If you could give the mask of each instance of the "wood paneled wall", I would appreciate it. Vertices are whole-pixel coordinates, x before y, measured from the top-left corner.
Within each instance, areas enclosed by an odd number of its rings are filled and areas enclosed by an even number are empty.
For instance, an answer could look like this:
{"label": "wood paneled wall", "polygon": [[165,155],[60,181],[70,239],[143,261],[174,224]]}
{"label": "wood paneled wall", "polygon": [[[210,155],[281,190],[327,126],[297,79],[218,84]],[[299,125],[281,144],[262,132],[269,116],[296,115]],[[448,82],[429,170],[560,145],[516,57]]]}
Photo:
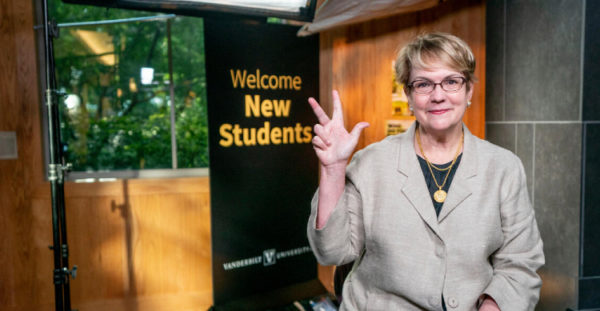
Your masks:
{"label": "wood paneled wall", "polygon": [[[141,180],[123,180],[116,182],[83,184],[67,183],[65,191],[67,197],[69,241],[71,252],[71,262],[78,264],[81,270],[78,278],[73,282],[72,298],[76,307],[86,310],[207,310],[212,302],[210,251],[210,199],[208,178],[186,178],[182,179]],[[49,197],[44,197],[42,201],[47,201]]]}
{"label": "wood paneled wall", "polygon": [[[473,51],[477,62],[475,75],[479,78],[475,86],[471,105],[463,120],[473,134],[483,138],[485,133],[485,2],[481,0],[455,0],[442,2],[439,6],[421,12],[399,15],[335,29],[321,33],[320,42],[320,103],[331,112],[331,90],[335,89],[339,91],[342,102],[346,127],[350,129],[359,121],[367,121],[371,125],[363,133],[359,142],[358,149],[385,138],[385,121],[400,118],[392,116],[391,96],[392,92],[392,63],[395,59],[400,47],[412,40],[419,34],[434,31],[447,32],[456,35],[466,41]],[[328,289],[332,288],[332,267],[319,267],[319,276]]]}
{"label": "wood paneled wall", "polygon": [[[19,158],[14,160],[0,160],[0,230],[2,237],[0,241],[0,266],[4,267],[0,280],[0,305],[3,310],[26,310],[40,299],[37,293],[52,290],[52,266],[42,275],[38,275],[38,268],[44,264],[37,260],[44,256],[51,256],[45,242],[42,250],[33,243],[36,231],[34,219],[40,215],[35,215],[32,206],[33,201],[31,197],[32,189],[44,184],[43,179],[42,150],[40,130],[40,104],[38,95],[36,57],[33,27],[32,1],[19,1],[1,0],[0,5],[0,41],[2,45],[2,52],[0,56],[0,131],[16,132]],[[37,280],[46,276],[46,284],[42,284]],[[30,310],[40,309],[31,307]],[[46,285],[51,288],[45,290]]]}
{"label": "wood paneled wall", "polygon": [[[123,180],[105,183],[76,183],[68,182],[65,186],[68,238],[70,250],[70,263],[79,265],[78,277],[71,283],[72,306],[81,310],[207,310],[212,303],[211,267],[210,262],[210,200],[208,178],[183,178],[178,179],[144,180]],[[52,254],[46,247],[52,243],[49,184],[45,183],[32,190],[29,206],[25,207],[31,211],[31,219],[27,221],[31,231],[30,238],[26,245],[36,255],[17,259],[29,261],[32,265],[32,279],[24,280],[24,284],[13,289],[15,304],[11,310],[52,310],[54,306],[51,273],[53,267]]]}
{"label": "wood paneled wall", "polygon": [[[190,178],[150,180],[122,180],[115,182],[82,184],[69,182],[65,186],[67,226],[71,265],[79,265],[78,277],[71,283],[72,308],[82,310],[207,310],[212,303],[212,289],[210,255],[210,236],[209,185],[208,178]],[[0,61],[0,131],[16,131],[18,143],[18,160],[0,160],[0,225],[2,237],[0,241],[0,264],[4,270],[0,279],[0,310],[54,310],[53,257],[48,247],[52,242],[50,186],[45,180],[37,61],[35,35],[33,27],[34,19],[33,1],[0,0],[0,41],[3,45]]]}
{"label": "wood paneled wall", "polygon": [[[79,276],[71,284],[73,308],[83,310],[206,310],[212,303],[210,252],[209,178],[183,178],[151,180],[121,180],[116,182],[81,184],[69,183],[65,185],[70,262],[79,266]],[[19,158],[15,160],[0,160],[0,227],[2,231],[0,242],[0,264],[4,269],[0,282],[0,304],[3,310],[54,310],[54,288],[52,282],[53,256],[48,247],[52,242],[51,215],[49,184],[44,181],[44,165],[37,63],[36,59],[32,1],[0,0],[0,39],[3,45],[0,61],[0,130],[17,132]],[[329,108],[331,88],[339,89],[343,100],[347,126],[362,120],[370,121],[372,127],[366,130],[360,143],[360,148],[384,137],[384,121],[391,118],[391,64],[398,46],[423,31],[438,30],[454,33],[466,40],[474,50],[478,61],[477,75],[479,79],[471,106],[465,119],[472,132],[483,137],[485,51],[484,24],[485,8],[482,0],[452,0],[424,12],[401,15],[333,30],[321,34],[321,102]],[[325,285],[331,289],[331,267],[320,267],[320,276]]]}

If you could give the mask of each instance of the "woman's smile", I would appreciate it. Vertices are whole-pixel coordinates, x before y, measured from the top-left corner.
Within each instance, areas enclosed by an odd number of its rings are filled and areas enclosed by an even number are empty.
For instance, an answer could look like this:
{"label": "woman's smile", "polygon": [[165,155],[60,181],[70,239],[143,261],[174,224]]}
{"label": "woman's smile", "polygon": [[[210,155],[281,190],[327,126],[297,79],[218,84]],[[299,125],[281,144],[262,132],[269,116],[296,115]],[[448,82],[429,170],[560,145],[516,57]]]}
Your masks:
{"label": "woman's smile", "polygon": [[449,108],[443,109],[435,108],[437,109],[433,109],[429,110],[430,115],[431,114],[438,115],[442,115],[451,110],[453,109]]}

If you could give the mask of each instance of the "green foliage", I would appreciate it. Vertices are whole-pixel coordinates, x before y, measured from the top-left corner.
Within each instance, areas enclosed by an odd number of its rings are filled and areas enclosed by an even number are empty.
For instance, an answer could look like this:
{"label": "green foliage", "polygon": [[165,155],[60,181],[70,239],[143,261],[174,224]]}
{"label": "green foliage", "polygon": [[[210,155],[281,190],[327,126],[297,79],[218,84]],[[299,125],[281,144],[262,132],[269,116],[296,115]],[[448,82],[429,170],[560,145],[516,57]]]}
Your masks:
{"label": "green foliage", "polygon": [[[147,167],[158,168],[170,168],[170,137],[168,117],[168,111],[153,113],[148,119],[141,119],[135,116],[129,115],[101,119],[93,124],[87,134],[87,148],[88,154],[86,158],[92,168],[101,169],[108,167],[142,169]],[[167,156],[167,162],[157,155]]]}
{"label": "green foliage", "polygon": [[[178,148],[178,166],[181,168],[208,167],[208,128],[206,114],[207,116],[206,106],[199,103],[195,103],[188,108],[183,110],[179,115],[176,123],[177,135],[176,139]],[[201,100],[197,97],[196,102]]]}
{"label": "green foliage", "polygon": [[[171,168],[170,78],[169,74],[167,20],[148,22],[134,22],[62,28],[60,37],[54,41],[56,69],[59,89],[70,95],[61,107],[61,133],[66,161],[72,162],[76,171],[96,171],[126,169]],[[205,88],[203,26],[201,18],[177,17],[170,20],[173,74],[173,85],[178,168],[208,167],[208,133],[206,115],[206,92]],[[157,15],[153,13],[68,4],[55,0],[50,0],[50,14],[60,23],[110,20]],[[142,85],[140,75],[141,67],[154,67],[154,82],[149,85]]]}

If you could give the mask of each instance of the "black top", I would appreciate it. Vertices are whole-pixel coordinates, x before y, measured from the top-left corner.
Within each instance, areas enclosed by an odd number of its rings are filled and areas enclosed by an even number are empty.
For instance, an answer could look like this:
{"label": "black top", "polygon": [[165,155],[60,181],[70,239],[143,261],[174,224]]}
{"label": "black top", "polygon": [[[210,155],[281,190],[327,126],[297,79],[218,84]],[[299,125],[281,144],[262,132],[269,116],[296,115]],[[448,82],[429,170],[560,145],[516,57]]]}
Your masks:
{"label": "black top", "polygon": [[[425,159],[419,156],[418,155],[419,162],[424,175],[427,186],[430,193],[435,210],[438,217],[444,203],[439,203],[434,200],[433,195],[438,189],[432,176]],[[456,160],[455,164],[450,171],[448,178],[442,189],[448,193],[453,177],[456,171],[462,157],[462,152]],[[442,184],[445,178],[449,171],[439,171],[432,167],[432,170],[438,183],[438,184]],[[435,164],[438,168],[442,169],[446,168],[450,166],[452,162],[449,162],[441,165]]]}
{"label": "black top", "polygon": [[[457,158],[455,164],[451,169],[449,173],[446,171],[440,171],[432,167],[431,171],[429,169],[426,160],[418,155],[419,162],[424,175],[425,179],[437,216],[438,216],[444,203],[439,203],[434,200],[433,196],[435,192],[439,189],[436,185],[432,177],[431,172],[432,171],[435,175],[438,184],[442,184],[446,178],[446,174],[449,174],[447,180],[442,189],[448,193],[449,188],[458,166],[462,157],[462,152]],[[436,164],[436,167],[443,169],[448,167],[451,165],[452,161],[440,165]],[[441,301],[443,310],[446,311],[445,301],[442,294]]]}

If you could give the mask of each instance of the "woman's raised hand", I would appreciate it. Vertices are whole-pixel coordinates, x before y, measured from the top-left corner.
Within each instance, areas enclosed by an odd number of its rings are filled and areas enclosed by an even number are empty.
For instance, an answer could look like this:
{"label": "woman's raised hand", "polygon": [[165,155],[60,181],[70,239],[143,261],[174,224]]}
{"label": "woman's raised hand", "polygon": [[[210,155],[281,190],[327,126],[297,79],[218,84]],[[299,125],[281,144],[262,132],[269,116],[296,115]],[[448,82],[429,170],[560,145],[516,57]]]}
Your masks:
{"label": "woman's raised hand", "polygon": [[347,162],[358,142],[361,133],[363,129],[370,125],[366,122],[360,122],[355,125],[350,133],[345,129],[343,117],[342,106],[338,92],[333,90],[333,113],[330,119],[315,99],[311,97],[308,101],[318,119],[319,123],[314,126],[314,131],[315,135],[312,141],[315,151],[322,165],[326,167],[331,167],[341,165],[345,168]]}

